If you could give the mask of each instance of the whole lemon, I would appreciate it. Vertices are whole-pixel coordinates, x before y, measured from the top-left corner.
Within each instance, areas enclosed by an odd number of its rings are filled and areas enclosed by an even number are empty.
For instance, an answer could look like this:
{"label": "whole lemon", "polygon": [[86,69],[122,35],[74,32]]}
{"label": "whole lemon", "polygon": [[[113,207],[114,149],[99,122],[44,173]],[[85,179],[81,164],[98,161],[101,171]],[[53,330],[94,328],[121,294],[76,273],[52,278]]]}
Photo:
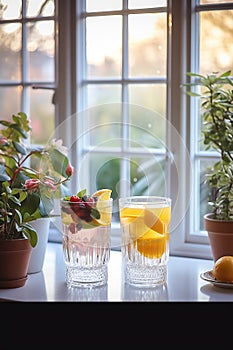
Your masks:
{"label": "whole lemon", "polygon": [[214,267],[212,272],[216,280],[222,282],[233,282],[233,256],[222,256],[215,262]]}

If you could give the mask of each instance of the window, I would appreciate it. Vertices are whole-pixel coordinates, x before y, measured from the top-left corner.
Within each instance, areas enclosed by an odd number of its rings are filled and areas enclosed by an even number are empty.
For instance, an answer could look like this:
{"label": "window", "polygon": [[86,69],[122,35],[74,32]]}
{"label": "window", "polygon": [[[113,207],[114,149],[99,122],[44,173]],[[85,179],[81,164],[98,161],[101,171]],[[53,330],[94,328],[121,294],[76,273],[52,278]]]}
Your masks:
{"label": "window", "polygon": [[1,119],[6,118],[17,112],[22,111],[26,112],[30,117],[33,130],[31,142],[39,144],[45,144],[53,131],[55,126],[54,109],[52,102],[55,84],[55,69],[54,62],[55,52],[54,27],[55,23],[54,0],[48,0],[31,1],[21,0],[2,0],[0,3],[0,31],[1,35],[0,44],[0,65],[1,63],[0,81]]}
{"label": "window", "polygon": [[[76,169],[76,173],[69,185],[73,192],[85,187],[91,193],[102,186],[113,189],[114,207],[112,233],[112,249],[120,249],[118,197],[132,194],[152,194],[165,195],[172,198],[171,254],[176,255],[211,258],[207,235],[202,226],[202,214],[207,211],[207,189],[203,182],[203,175],[207,166],[215,159],[216,154],[206,152],[201,145],[201,124],[198,101],[188,98],[182,85],[187,81],[186,72],[191,71],[204,73],[229,70],[232,66],[232,28],[233,2],[216,0],[100,0],[36,1],[13,1],[2,1],[0,27],[2,34],[0,60],[12,69],[2,70],[0,78],[0,96],[5,115],[11,114],[13,107],[5,102],[14,94],[14,110],[22,109],[27,112],[35,126],[40,125],[43,131],[40,136],[35,133],[31,141],[42,143],[52,134],[62,139],[69,149],[72,163]],[[54,220],[55,229],[51,231],[50,240],[62,241],[58,221]],[[7,16],[6,4],[15,8]],[[10,31],[10,25],[17,25],[20,29]]]}

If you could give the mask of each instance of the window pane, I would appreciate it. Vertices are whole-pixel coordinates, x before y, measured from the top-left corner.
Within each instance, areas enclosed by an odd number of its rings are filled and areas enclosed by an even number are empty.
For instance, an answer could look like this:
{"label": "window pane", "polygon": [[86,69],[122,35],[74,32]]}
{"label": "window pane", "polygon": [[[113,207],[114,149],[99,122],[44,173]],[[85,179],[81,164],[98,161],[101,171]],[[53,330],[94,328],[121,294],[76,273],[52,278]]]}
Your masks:
{"label": "window pane", "polygon": [[[90,165],[91,183],[90,181],[91,186],[90,193],[93,193],[97,189],[107,188],[112,189],[111,197],[113,198],[113,202],[112,221],[119,221],[118,208],[118,188],[120,176],[120,159],[113,156],[106,156],[102,155],[90,154],[89,157]],[[85,186],[84,182],[83,184],[84,188]]]}
{"label": "window pane", "polygon": [[13,19],[19,19],[21,16],[21,0],[3,0],[1,5],[0,17],[3,19],[8,19],[6,20]]}
{"label": "window pane", "polygon": [[130,105],[130,147],[141,148],[146,151],[147,147],[153,148],[157,148],[165,150],[165,141],[166,125],[166,121],[164,117],[158,113],[148,109],[142,107],[137,105]]}
{"label": "window pane", "polygon": [[54,106],[52,103],[53,90],[36,90],[30,89],[30,114],[31,124],[33,131],[31,139],[31,142],[37,144],[47,144],[54,130]]}
{"label": "window pane", "polygon": [[162,197],[165,193],[166,188],[165,183],[166,185],[165,177],[166,179],[165,172],[165,167],[164,169],[165,162],[163,157],[152,156],[148,158],[131,157],[130,162],[130,177],[131,195],[152,195],[154,194]]}
{"label": "window pane", "polygon": [[118,10],[122,8],[122,0],[97,0],[99,1],[93,0],[87,0],[86,3],[86,9],[88,12],[97,11],[105,11],[114,10]]}
{"label": "window pane", "polygon": [[89,85],[87,89],[87,97],[88,101],[87,105],[90,107],[96,105],[119,102],[121,101],[121,87],[117,85],[104,85],[100,84],[102,85]]}
{"label": "window pane", "polygon": [[1,36],[0,45],[0,67],[1,65],[0,74],[0,80],[7,81],[19,81],[21,78],[20,70],[21,66],[21,58],[20,54],[21,46],[21,24],[11,23],[13,24],[4,24],[0,25],[0,38]]}
{"label": "window pane", "polygon": [[41,81],[54,81],[54,21],[40,21],[28,24],[27,28],[28,30],[28,42],[27,47],[29,55],[30,62],[29,71],[29,80],[32,81],[38,80]]}
{"label": "window pane", "polygon": [[21,95],[21,88],[19,87],[0,87],[0,94],[1,108],[1,112],[0,119],[11,119],[12,114],[17,114],[21,109],[21,105],[20,101]]}
{"label": "window pane", "polygon": [[139,105],[152,110],[161,115],[165,117],[166,113],[166,85],[164,84],[137,84],[133,85],[129,85],[129,100],[131,104]]}
{"label": "window pane", "polygon": [[[87,127],[85,131],[85,136],[86,144],[90,144],[94,146],[99,146],[106,147],[109,151],[109,147],[115,147],[120,145],[121,129],[119,125],[121,118],[122,104],[103,104],[89,109],[85,115],[84,119],[87,123]],[[105,141],[107,140],[111,141],[111,145],[106,146]]]}
{"label": "window pane", "polygon": [[[160,195],[164,195],[166,190],[165,167],[165,158],[160,156],[141,157],[134,157],[132,156],[125,160],[129,163],[130,175],[130,180],[124,179],[124,181],[128,181],[128,185],[130,189],[130,193],[133,195],[149,195],[153,194]],[[114,218],[118,221],[118,201],[120,188],[119,190],[120,182],[120,175],[122,158],[111,156],[112,157],[94,154],[89,153],[82,164],[85,168],[87,159],[90,161],[90,170],[91,182],[90,180],[91,188],[90,193],[94,193],[95,189],[106,188],[112,189],[112,197],[114,200]],[[79,178],[80,185],[82,188],[86,186],[86,182]]]}
{"label": "window pane", "polygon": [[229,10],[227,11],[216,11],[204,12],[200,14],[200,74],[204,74],[214,72],[221,72],[232,69],[233,63],[233,46],[228,44],[232,42],[232,36],[233,10]]}
{"label": "window pane", "polygon": [[200,4],[210,4],[225,3],[232,2],[232,0],[200,0]]}
{"label": "window pane", "polygon": [[102,17],[87,18],[86,27],[87,33],[87,37],[86,44],[87,51],[88,77],[113,77],[120,76],[121,72],[121,44],[122,34],[121,36],[122,29],[121,27],[122,23],[121,16],[108,16]]}
{"label": "window pane", "polygon": [[166,75],[166,55],[167,51],[166,28],[166,14],[146,14],[129,15],[129,70],[131,76],[147,77],[152,76],[162,76]]}
{"label": "window pane", "polygon": [[26,15],[29,17],[46,16],[53,16],[54,14],[54,0],[50,0],[46,1],[42,0],[35,0],[37,1],[30,0],[32,1],[28,1],[27,11]]}
{"label": "window pane", "polygon": [[128,1],[129,5],[129,8],[151,8],[149,7],[155,8],[153,7],[167,6],[167,1],[165,0],[156,0],[158,1],[152,0],[130,0]]}

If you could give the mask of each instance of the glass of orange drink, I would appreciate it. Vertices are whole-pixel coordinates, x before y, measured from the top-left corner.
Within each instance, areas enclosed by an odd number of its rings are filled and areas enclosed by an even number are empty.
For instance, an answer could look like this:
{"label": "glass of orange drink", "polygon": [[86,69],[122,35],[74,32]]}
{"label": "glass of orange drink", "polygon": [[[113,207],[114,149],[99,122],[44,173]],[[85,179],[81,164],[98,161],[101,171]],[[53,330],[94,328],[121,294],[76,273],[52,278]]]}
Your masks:
{"label": "glass of orange drink", "polygon": [[68,287],[92,287],[106,285],[108,278],[108,264],[110,257],[110,234],[111,228],[112,206],[111,190],[107,189],[101,189],[91,195],[87,195],[84,189],[77,194],[64,197],[60,201],[62,228],[62,243],[64,260],[66,265],[66,283]]}
{"label": "glass of orange drink", "polygon": [[130,196],[132,197],[120,198],[119,200],[121,233],[122,243],[122,252],[124,272],[125,282],[135,286],[145,286],[152,287],[157,285],[166,283],[167,277],[167,265],[169,254],[170,226],[171,212],[171,199],[166,197],[150,196]]}

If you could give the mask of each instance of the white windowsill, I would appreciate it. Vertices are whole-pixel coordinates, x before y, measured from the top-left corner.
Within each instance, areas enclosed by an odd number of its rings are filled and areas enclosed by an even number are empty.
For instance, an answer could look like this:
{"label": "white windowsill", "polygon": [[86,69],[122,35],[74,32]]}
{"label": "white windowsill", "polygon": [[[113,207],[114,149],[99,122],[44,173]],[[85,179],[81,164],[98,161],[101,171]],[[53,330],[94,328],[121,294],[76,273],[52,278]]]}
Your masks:
{"label": "white windowsill", "polygon": [[121,253],[118,251],[111,251],[108,273],[108,284],[105,286],[91,289],[81,288],[67,288],[65,281],[65,266],[63,258],[62,247],[61,243],[48,243],[43,269],[41,272],[29,275],[25,285],[23,287],[12,289],[0,289],[0,299],[11,301],[26,301],[30,302],[59,301],[74,301],[78,302],[83,301],[170,301],[180,301],[184,302],[191,301],[233,301],[233,296],[232,289],[219,288],[201,279],[200,274],[213,268],[213,261],[211,260],[189,258],[170,256],[168,266],[168,277],[166,285],[150,289],[144,288],[135,288],[127,285],[124,282],[121,260]]}

